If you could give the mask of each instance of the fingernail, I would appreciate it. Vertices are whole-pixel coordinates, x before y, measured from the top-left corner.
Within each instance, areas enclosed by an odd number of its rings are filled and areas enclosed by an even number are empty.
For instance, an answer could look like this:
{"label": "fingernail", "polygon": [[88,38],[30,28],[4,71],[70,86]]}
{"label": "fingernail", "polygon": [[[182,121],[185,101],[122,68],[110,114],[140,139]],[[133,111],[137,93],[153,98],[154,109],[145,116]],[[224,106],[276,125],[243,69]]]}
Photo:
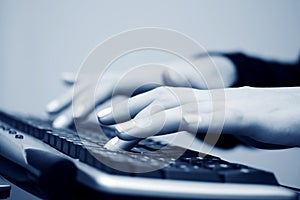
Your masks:
{"label": "fingernail", "polygon": [[59,106],[59,102],[55,100],[53,101],[52,101],[49,103],[48,104],[46,107],[46,111],[50,113],[55,112],[56,111],[58,106]]}
{"label": "fingernail", "polygon": [[116,130],[116,135],[125,140],[136,140],[140,138],[136,137],[137,131],[139,131],[139,130],[134,121],[129,121],[124,123],[118,124],[114,126]]}
{"label": "fingernail", "polygon": [[125,133],[125,134],[130,130],[136,127],[136,125],[134,121],[132,120],[124,123],[118,124],[115,126],[115,129],[120,133]]}
{"label": "fingernail", "polygon": [[64,128],[70,124],[71,122],[71,121],[67,116],[63,115],[60,116],[56,119],[55,119],[53,123],[53,127],[56,128],[61,129],[59,128]]}
{"label": "fingernail", "polygon": [[104,148],[111,150],[115,150],[117,147],[115,145],[119,140],[119,138],[117,137],[115,137],[111,139],[104,145]]}
{"label": "fingernail", "polygon": [[128,141],[122,140],[117,137],[115,137],[113,138],[107,142],[104,146],[104,148],[115,151],[124,150],[129,150],[136,145],[139,141],[140,140],[136,140]]}
{"label": "fingernail", "polygon": [[112,114],[112,107],[107,107],[109,108],[106,108],[98,112],[97,116],[99,117],[97,118],[102,118],[110,114],[111,112]]}

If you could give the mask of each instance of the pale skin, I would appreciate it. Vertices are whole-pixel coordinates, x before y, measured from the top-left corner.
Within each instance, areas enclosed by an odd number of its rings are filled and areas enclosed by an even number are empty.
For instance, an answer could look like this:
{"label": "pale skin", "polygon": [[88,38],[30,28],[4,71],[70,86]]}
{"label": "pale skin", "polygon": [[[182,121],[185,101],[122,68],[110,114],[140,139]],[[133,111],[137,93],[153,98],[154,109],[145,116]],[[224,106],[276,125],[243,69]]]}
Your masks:
{"label": "pale skin", "polygon": [[[155,70],[154,75],[150,77],[155,79],[156,85],[135,96],[130,97],[131,92],[129,92],[126,100],[112,104],[113,106],[100,111],[98,114],[100,125],[113,127],[120,131],[116,133],[119,141],[134,143],[139,138],[144,138],[155,135],[173,133],[177,131],[187,131],[200,134],[206,132],[210,124],[212,117],[218,117],[222,119],[210,125],[212,126],[223,126],[222,134],[232,134],[251,144],[255,141],[262,143],[262,144],[281,145],[289,147],[300,147],[300,123],[298,122],[300,118],[300,87],[278,88],[253,88],[249,87],[214,89],[207,90],[203,85],[192,85],[193,88],[186,87],[180,78],[165,70]],[[58,112],[66,108],[54,122],[54,126],[60,127],[64,127],[70,124],[72,120],[71,109],[65,106],[71,101],[71,96],[67,93],[63,98],[54,100],[47,108],[48,112]],[[100,103],[107,99],[112,93],[112,89],[115,82],[118,78],[119,74],[109,74],[109,81],[105,81],[98,96],[98,102]],[[230,87],[234,82],[237,77],[233,65],[220,66],[219,74],[221,74],[225,87]],[[129,79],[121,85],[118,91],[115,91],[115,95],[126,95],[126,91],[131,91],[144,80],[149,76],[138,79]],[[81,117],[87,116],[93,107],[93,105],[86,105],[77,115]],[[195,80],[192,74],[186,73],[186,78]],[[212,99],[211,94],[215,92],[221,94],[216,96]],[[215,78],[213,73],[207,73],[211,75],[211,79]],[[203,65],[203,67],[209,68],[210,66]],[[203,58],[203,64],[207,64]],[[84,99],[83,94],[80,98]],[[64,118],[68,120],[60,120]]]}
{"label": "pale skin", "polygon": [[[116,71],[109,72],[104,75],[101,84],[101,88],[97,90],[95,95],[99,104],[110,98],[112,94],[116,95],[131,96],[132,92],[139,86],[141,86],[145,83],[152,82],[156,84],[146,89],[147,90],[161,86],[167,86],[182,87],[186,85],[186,81],[181,79],[183,78],[172,71],[165,68],[157,67],[145,70],[142,69],[131,72],[129,76],[124,78],[115,91],[114,92],[114,87],[118,82],[122,76],[122,72]],[[57,118],[53,121],[53,126],[57,128],[62,128],[66,127],[72,123],[72,108],[71,104],[73,95],[73,88],[71,88],[66,93],[50,102],[46,107],[46,111],[49,113],[58,113]],[[90,74],[83,74],[87,77],[84,79],[88,81],[76,82],[76,83],[82,90],[81,94],[73,97],[78,101],[83,102],[81,107],[74,110],[76,117],[86,117],[94,108],[94,104],[85,104],[92,98],[84,94],[88,93],[84,91],[89,87],[89,82]],[[196,75],[193,71],[189,71],[180,66],[174,66],[172,62],[170,67],[177,69],[178,73],[183,74],[189,79],[195,80],[193,85],[188,85],[196,88],[203,89],[207,89],[206,85],[203,83],[202,78]],[[215,59],[219,63],[223,81],[225,87],[229,87],[233,81],[232,74],[234,74],[233,67],[229,64],[218,58]],[[215,69],[207,57],[202,59],[199,59],[200,65],[203,66],[203,71],[209,75],[209,79],[215,79]],[[62,77],[64,83],[69,86],[74,84],[76,80],[76,74],[70,73],[64,73]]]}
{"label": "pale skin", "polygon": [[[195,133],[206,133],[213,115],[221,115],[225,110],[223,132],[225,134],[233,134],[237,136],[249,138],[256,141],[271,144],[293,147],[299,146],[300,132],[300,124],[298,120],[300,117],[300,109],[299,105],[300,99],[300,87],[290,88],[253,88],[249,87],[233,88],[224,89],[225,95],[225,102],[224,107],[214,109],[209,96],[210,91],[186,88],[179,88],[161,87],[139,95],[138,95],[127,100],[112,108],[110,112],[100,118],[103,125],[117,126],[120,131],[117,136],[121,139],[126,140],[133,140],[140,137],[143,138],[150,136],[156,131],[156,134],[167,134],[175,132],[178,127],[178,124],[183,123],[179,131],[187,131]],[[195,101],[184,100],[179,103],[169,91],[170,90],[179,95],[186,96],[191,91],[197,96]],[[129,111],[133,119],[124,113],[124,105],[128,105]],[[159,109],[150,109],[156,105],[160,105]],[[213,124],[216,126],[221,126],[221,124]],[[114,119],[118,119],[117,124]]]}

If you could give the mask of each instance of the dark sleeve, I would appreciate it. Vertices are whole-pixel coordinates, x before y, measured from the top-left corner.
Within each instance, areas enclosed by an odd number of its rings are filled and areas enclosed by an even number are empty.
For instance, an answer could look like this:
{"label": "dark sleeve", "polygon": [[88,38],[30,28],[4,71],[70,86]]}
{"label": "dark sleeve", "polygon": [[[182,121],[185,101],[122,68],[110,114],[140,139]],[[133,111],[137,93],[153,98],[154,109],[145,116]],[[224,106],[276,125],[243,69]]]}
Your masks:
{"label": "dark sleeve", "polygon": [[238,79],[234,86],[235,87],[245,86],[260,87],[283,87],[300,86],[300,59],[294,63],[282,63],[273,61],[269,61],[261,59],[248,56],[242,53],[228,53],[223,55],[230,59],[236,67],[238,75]]}

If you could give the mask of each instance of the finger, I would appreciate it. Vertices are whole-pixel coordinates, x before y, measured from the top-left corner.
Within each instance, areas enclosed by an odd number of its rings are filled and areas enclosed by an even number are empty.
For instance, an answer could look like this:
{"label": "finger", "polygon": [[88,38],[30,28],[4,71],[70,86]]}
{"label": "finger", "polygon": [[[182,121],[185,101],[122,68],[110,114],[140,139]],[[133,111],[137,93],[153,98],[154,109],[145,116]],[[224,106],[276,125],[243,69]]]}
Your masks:
{"label": "finger", "polygon": [[[83,87],[79,89],[77,93],[73,95],[73,89],[71,89],[64,95],[59,99],[54,100],[52,103],[57,105],[55,112],[57,112],[61,111],[61,112],[58,117],[54,120],[52,125],[56,128],[65,128],[72,124],[74,121],[74,117],[79,117],[74,115],[73,112],[73,108],[77,108],[77,113],[86,114],[83,116],[87,116],[89,111],[92,110],[93,106],[92,102],[92,98],[87,99],[85,93],[86,91],[84,87]],[[73,99],[73,106],[72,108],[71,103]]]}
{"label": "finger", "polygon": [[73,88],[70,89],[64,94],[58,98],[53,100],[49,103],[46,106],[46,112],[48,112],[50,114],[54,114],[61,111],[71,105],[72,100],[78,98],[78,96],[81,96],[88,86],[84,85],[83,85],[79,88],[78,88],[77,92],[73,94],[74,91]]}
{"label": "finger", "polygon": [[64,94],[58,98],[51,101],[51,102],[47,104],[46,108],[46,112],[50,113],[51,114],[56,113],[62,110],[71,104],[72,99],[73,95],[73,89],[70,89]]}
{"label": "finger", "polygon": [[165,105],[157,104],[155,101],[153,102],[143,109],[137,114],[135,115],[134,119],[136,120],[142,118],[140,119],[145,118],[146,118],[159,112],[169,109],[173,107],[176,107],[177,105],[172,106],[170,105]]}
{"label": "finger", "polygon": [[[96,115],[94,114],[97,113],[105,108],[109,107],[111,105],[111,101],[120,102],[125,100],[129,98],[121,95],[117,95],[119,96],[115,96],[111,99],[109,99],[105,101],[101,104],[98,105],[95,110],[95,113],[92,113],[89,116],[89,118],[92,118],[93,122],[94,120],[98,127],[99,126],[99,122],[97,117],[95,118]],[[112,138],[116,136],[115,134],[115,130],[114,128],[100,123],[101,128],[104,130],[103,132],[108,138]],[[110,130],[108,131],[104,131],[106,130]]]}
{"label": "finger", "polygon": [[66,128],[73,123],[72,107],[69,107],[65,110],[53,121],[52,126],[55,128],[61,129],[62,128]]}
{"label": "finger", "polygon": [[173,108],[177,106],[192,102],[201,101],[205,102],[211,99],[210,93],[206,91],[194,90],[190,88],[183,88],[163,87],[159,87],[152,90],[130,98],[129,99],[118,104],[114,102],[111,107],[104,109],[98,113],[98,119],[101,124],[107,125],[111,125],[117,123],[121,123],[132,119],[145,108],[151,104],[153,105],[157,105],[157,108],[161,107],[161,109],[156,109],[158,111]]}
{"label": "finger", "polygon": [[155,135],[157,135],[173,133],[179,130],[182,120],[181,111],[180,107],[174,108],[162,111],[148,117],[133,119],[129,121],[115,125],[116,134],[120,139],[125,140],[136,140],[146,138]]}
{"label": "finger", "polygon": [[[115,123],[119,123],[127,121],[134,117],[146,107],[151,104],[156,104],[161,107],[165,109],[172,108],[185,103],[190,102],[196,101],[197,97],[195,91],[189,88],[181,88],[163,87],[159,87],[152,90],[130,98],[126,101],[122,102],[118,104],[113,103],[112,107],[103,110],[98,113],[99,122],[102,124],[110,125]],[[205,93],[206,95],[200,95],[207,97],[207,91]]]}
{"label": "finger", "polygon": [[116,151],[125,150],[129,150],[137,144],[140,140],[134,140],[128,141],[119,139],[118,137],[115,137],[113,138],[106,143],[104,147],[110,150]]}
{"label": "finger", "polygon": [[73,85],[76,81],[76,73],[68,72],[64,72],[63,74],[62,72],[62,77],[61,77],[64,83],[68,85]]}
{"label": "finger", "polygon": [[78,94],[76,98],[73,98],[72,107],[73,105],[73,114],[74,118],[81,119],[85,118],[91,113],[95,106],[94,98],[89,95],[90,94],[91,94],[90,92],[86,90],[87,91],[83,91],[79,94]]}
{"label": "finger", "polygon": [[189,103],[168,109],[161,111],[161,107],[157,108],[152,108],[158,105],[151,104],[140,112],[135,118],[129,121],[115,125],[116,134],[120,139],[127,140],[135,140],[148,137],[155,135],[170,134],[179,131],[189,131],[195,133],[199,131],[206,132],[210,125],[217,126],[222,125],[221,121],[216,120],[211,123],[213,117],[218,117],[222,120],[222,114],[224,114],[220,108],[216,108],[213,103],[209,101],[199,102]]}
{"label": "finger", "polygon": [[[108,105],[109,101],[110,91],[110,85],[103,85],[101,89],[98,89],[94,95],[94,91],[90,91],[93,89],[89,87],[88,87],[84,90],[78,92],[77,97],[73,99],[73,113],[75,118],[86,118],[93,111],[96,106],[98,110],[101,108],[103,109],[103,105]],[[121,95],[117,95],[111,98],[113,101],[120,102],[119,98],[120,96]]]}
{"label": "finger", "polygon": [[144,108],[154,101],[155,98],[150,94],[154,93],[150,91],[149,92],[143,93],[123,101],[119,103],[117,103],[113,101],[111,106],[100,111],[97,115],[100,124],[109,125],[113,124],[117,122],[123,122],[129,120]]}

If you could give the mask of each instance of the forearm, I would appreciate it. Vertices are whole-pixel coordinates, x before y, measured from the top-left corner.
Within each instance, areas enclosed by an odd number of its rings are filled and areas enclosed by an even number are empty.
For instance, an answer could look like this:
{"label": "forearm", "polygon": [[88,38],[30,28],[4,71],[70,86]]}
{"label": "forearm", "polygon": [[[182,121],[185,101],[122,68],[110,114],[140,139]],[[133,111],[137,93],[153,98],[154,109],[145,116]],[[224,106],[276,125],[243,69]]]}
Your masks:
{"label": "forearm", "polygon": [[243,87],[241,88],[234,88],[225,90],[226,98],[226,121],[224,131],[230,134],[232,130],[238,136],[253,138],[252,139],[269,144],[283,145],[293,147],[300,147],[300,104],[299,106],[300,98],[300,87],[267,88],[259,88]]}
{"label": "forearm", "polygon": [[228,53],[223,55],[233,62],[235,66],[237,74],[237,80],[233,86],[238,87],[242,86],[263,87],[283,87],[300,86],[300,62],[292,63],[282,63],[273,61],[269,61],[257,58],[252,57],[241,53]]}

